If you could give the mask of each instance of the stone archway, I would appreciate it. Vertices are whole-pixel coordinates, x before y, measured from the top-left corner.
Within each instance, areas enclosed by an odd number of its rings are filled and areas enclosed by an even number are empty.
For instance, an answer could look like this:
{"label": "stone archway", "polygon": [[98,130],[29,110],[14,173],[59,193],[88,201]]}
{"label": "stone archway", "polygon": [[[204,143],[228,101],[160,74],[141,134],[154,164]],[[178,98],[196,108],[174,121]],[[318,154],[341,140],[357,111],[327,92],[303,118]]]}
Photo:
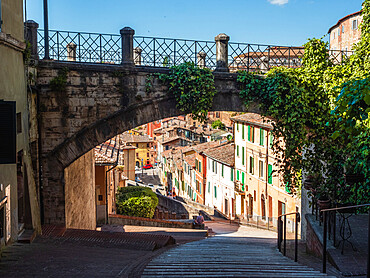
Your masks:
{"label": "stone archway", "polygon": [[[86,154],[97,145],[123,132],[146,123],[182,114],[176,107],[175,99],[167,93],[167,88],[162,84],[155,83],[153,88],[150,92],[146,91],[145,84],[147,75],[153,73],[153,69],[142,68],[138,67],[130,69],[117,65],[106,65],[67,63],[52,61],[40,61],[37,80],[38,90],[41,142],[42,179],[43,185],[42,195],[44,223],[65,224],[65,209],[66,205],[65,192],[65,168],[78,159]],[[227,73],[214,73],[217,93],[214,99],[212,111],[246,111],[244,104],[240,99],[238,86],[236,80],[238,75]],[[51,90],[50,81],[58,75],[58,71],[65,68],[68,70],[65,89],[61,91]],[[259,113],[255,103],[247,111]],[[157,69],[157,70],[165,73],[166,69]]]}

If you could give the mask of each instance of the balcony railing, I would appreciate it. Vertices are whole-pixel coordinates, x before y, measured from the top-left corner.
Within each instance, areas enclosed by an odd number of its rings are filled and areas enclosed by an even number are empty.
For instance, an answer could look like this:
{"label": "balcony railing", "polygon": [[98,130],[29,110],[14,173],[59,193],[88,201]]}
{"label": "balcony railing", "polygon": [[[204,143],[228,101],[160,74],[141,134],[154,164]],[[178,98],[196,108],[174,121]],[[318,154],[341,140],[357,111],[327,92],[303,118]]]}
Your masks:
{"label": "balcony railing", "polygon": [[[244,70],[252,72],[264,72],[271,68],[283,66],[291,69],[302,66],[303,47],[284,46],[264,45],[223,41],[222,45],[217,41],[205,41],[137,36],[126,37],[124,41],[124,35],[105,34],[49,30],[49,58],[58,61],[69,61],[86,63],[125,64],[127,58],[132,65],[151,67],[169,67],[186,62],[192,62],[199,66],[217,70],[223,67],[223,71],[234,72],[238,70]],[[42,60],[45,56],[45,42],[43,30],[35,29],[37,45],[36,55]],[[331,61],[336,64],[341,63],[353,53],[349,51],[330,50],[328,54]],[[216,53],[223,53],[224,57],[219,57]],[[125,49],[122,45],[128,46],[133,49]],[[219,51],[223,46],[225,51]],[[129,43],[125,44],[128,38]]]}

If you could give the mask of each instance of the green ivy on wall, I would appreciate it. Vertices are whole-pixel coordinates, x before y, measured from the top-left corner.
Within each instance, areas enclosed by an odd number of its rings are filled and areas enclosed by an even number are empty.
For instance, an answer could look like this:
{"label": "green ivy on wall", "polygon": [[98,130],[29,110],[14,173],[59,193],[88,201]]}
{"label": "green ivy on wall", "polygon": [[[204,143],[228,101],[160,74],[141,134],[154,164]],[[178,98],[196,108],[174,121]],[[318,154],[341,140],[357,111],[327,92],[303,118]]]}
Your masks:
{"label": "green ivy on wall", "polygon": [[[204,68],[200,68],[189,62],[186,62],[179,65],[170,67],[168,74],[159,74],[158,76],[161,81],[168,85],[169,92],[174,95],[177,102],[177,108],[186,114],[191,113],[193,118],[203,122],[206,121],[208,112],[212,106],[214,96],[216,92],[215,88],[213,75],[210,69]],[[152,86],[147,85],[147,89]]]}

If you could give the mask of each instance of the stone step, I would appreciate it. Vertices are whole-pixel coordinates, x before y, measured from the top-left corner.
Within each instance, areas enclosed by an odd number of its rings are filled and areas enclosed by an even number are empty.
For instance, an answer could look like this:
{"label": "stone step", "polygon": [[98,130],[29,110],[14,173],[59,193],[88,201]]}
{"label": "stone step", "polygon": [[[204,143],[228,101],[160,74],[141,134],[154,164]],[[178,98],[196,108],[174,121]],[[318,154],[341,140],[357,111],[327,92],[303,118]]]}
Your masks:
{"label": "stone step", "polygon": [[20,236],[19,236],[17,241],[20,243],[24,243],[29,244],[34,240],[36,236],[36,232],[33,230],[27,229],[26,228]]}

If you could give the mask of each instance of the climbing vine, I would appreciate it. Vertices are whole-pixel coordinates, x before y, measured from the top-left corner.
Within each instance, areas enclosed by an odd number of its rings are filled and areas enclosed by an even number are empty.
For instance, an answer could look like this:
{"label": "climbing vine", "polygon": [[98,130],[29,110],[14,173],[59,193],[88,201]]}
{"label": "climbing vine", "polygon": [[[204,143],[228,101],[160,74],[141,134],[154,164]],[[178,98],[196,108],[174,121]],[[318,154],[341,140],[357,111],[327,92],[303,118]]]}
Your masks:
{"label": "climbing vine", "polygon": [[67,75],[69,70],[68,68],[64,68],[58,71],[58,75],[51,80],[50,83],[50,88],[54,91],[60,92],[64,92],[66,90],[67,80]]}
{"label": "climbing vine", "polygon": [[[212,106],[213,98],[216,92],[214,82],[214,78],[211,70],[204,68],[200,68],[189,62],[186,62],[179,65],[170,67],[168,74],[158,74],[158,79],[167,84],[169,92],[174,95],[177,102],[177,108],[184,113],[191,113],[192,117],[203,122],[206,121],[208,112]],[[150,90],[152,81],[146,83],[146,90]]]}
{"label": "climbing vine", "polygon": [[[364,0],[363,9],[362,39],[354,48],[355,52],[347,59],[343,59],[342,64],[334,63],[329,56],[328,45],[320,39],[310,39],[305,45],[305,51],[302,61],[302,67],[293,69],[281,68],[273,68],[264,77],[254,74],[239,71],[238,80],[242,88],[240,95],[246,105],[258,99],[262,113],[266,120],[272,119],[274,138],[280,138],[284,141],[275,140],[273,147],[277,153],[280,170],[284,177],[285,182],[289,183],[291,187],[300,187],[301,170],[317,179],[320,185],[316,190],[318,197],[327,197],[340,202],[339,198],[348,198],[354,200],[369,201],[370,195],[370,157],[369,123],[370,103],[370,0]],[[343,177],[345,172],[364,173],[365,181],[359,188],[362,198],[352,197],[357,193],[352,190],[352,194],[345,196],[341,193],[341,189],[346,185]]]}

